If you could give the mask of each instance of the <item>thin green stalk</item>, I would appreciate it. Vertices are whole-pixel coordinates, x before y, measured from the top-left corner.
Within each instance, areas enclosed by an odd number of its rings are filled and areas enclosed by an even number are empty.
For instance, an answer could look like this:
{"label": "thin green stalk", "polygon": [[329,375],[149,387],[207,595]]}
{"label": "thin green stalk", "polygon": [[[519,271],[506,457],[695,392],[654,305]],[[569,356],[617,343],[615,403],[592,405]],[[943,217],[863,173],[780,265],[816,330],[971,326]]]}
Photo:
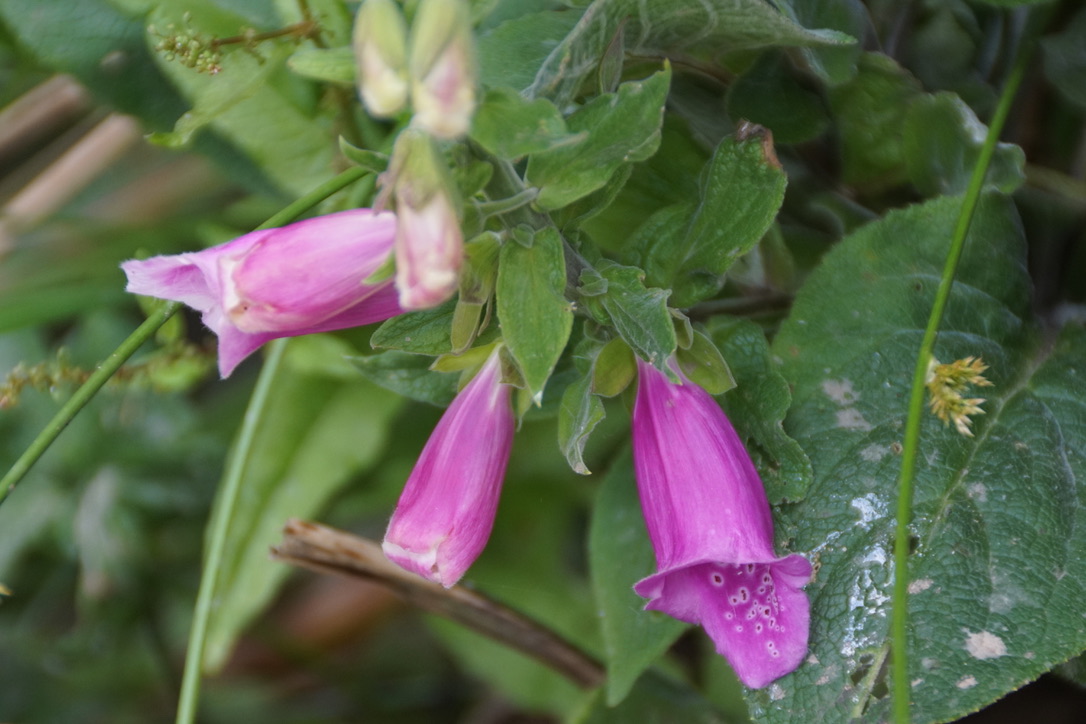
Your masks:
{"label": "thin green stalk", "polygon": [[[153,314],[111,354],[61,408],[0,481],[0,505],[4,502],[9,494],[26,475],[71,421],[117,371],[180,307],[179,303],[170,302]],[[321,185],[305,196],[290,204],[267,220],[259,229],[273,228],[292,222],[329,196],[365,176],[370,171],[357,167],[352,167]]]}
{"label": "thin green stalk", "polygon": [[100,389],[135,352],[179,310],[180,304],[171,302],[161,307],[146,320],[108,356],[60,409],[18,459],[0,482],[0,505],[4,502],[9,494],[25,476],[77,414],[85,407]]}
{"label": "thin green stalk", "polygon": [[[268,345],[268,354],[244,417],[238,440],[232,452],[210,525],[210,538],[202,573],[188,646],[176,719],[177,724],[193,724],[198,705],[207,630],[216,589],[216,579],[223,555],[227,536],[257,427],[269,398],[273,380],[280,365],[286,342],[279,338]],[[352,167],[326,182],[269,218],[259,229],[272,228],[292,222],[313,208],[316,204],[372,172],[359,167]]]}
{"label": "thin green stalk", "polygon": [[910,719],[910,686],[907,643],[908,617],[907,605],[909,576],[908,567],[910,542],[909,525],[912,515],[913,490],[921,423],[924,412],[925,385],[929,362],[932,358],[939,326],[947,304],[968,231],[980,197],[995,148],[1018,88],[1024,76],[1034,43],[1028,42],[1022,45],[1002,92],[964,198],[930,316],[921,344],[914,372],[905,431],[899,480],[894,557],[895,571],[892,603],[891,638],[893,670],[893,711],[896,724],[907,724]]}
{"label": "thin green stalk", "polygon": [[189,641],[176,720],[177,724],[190,724],[194,723],[198,702],[207,630],[215,592],[216,578],[222,561],[226,540],[242,480],[245,474],[257,428],[271,394],[274,379],[280,366],[285,348],[285,340],[279,339],[269,344],[269,351],[244,417],[240,433],[232,452],[210,525],[210,538],[204,563]]}

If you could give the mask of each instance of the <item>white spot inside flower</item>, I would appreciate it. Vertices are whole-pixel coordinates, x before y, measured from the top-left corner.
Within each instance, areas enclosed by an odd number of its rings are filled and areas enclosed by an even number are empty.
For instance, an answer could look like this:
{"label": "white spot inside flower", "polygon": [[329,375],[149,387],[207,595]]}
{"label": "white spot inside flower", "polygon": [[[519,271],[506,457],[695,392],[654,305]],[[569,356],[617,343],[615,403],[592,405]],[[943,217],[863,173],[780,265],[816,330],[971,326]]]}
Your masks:
{"label": "white spot inside flower", "polygon": [[977,685],[977,679],[971,675],[967,675],[961,679],[956,683],[957,688],[962,689],[968,689],[973,687]]}
{"label": "white spot inside flower", "polygon": [[979,483],[974,483],[968,486],[967,491],[970,498],[982,503],[987,501],[987,492],[985,484]]}
{"label": "white spot inside flower", "polygon": [[831,400],[839,405],[849,405],[859,400],[859,396],[855,391],[852,381],[847,379],[840,380],[825,380],[822,384],[822,390]]}
{"label": "white spot inside flower", "polygon": [[977,633],[968,633],[965,644],[965,648],[970,655],[977,659],[983,660],[1001,657],[1007,655],[1007,647],[1001,638],[987,631]]}
{"label": "white spot inside flower", "polygon": [[868,462],[879,462],[890,453],[889,447],[875,443],[872,443],[859,452],[862,459]]}
{"label": "white spot inside flower", "polygon": [[909,582],[907,589],[908,594],[916,594],[928,590],[933,584],[932,579],[920,579]]}
{"label": "white spot inside flower", "polygon": [[837,428],[866,431],[873,429],[871,424],[867,421],[859,411],[850,407],[838,411],[836,415],[837,423]]}

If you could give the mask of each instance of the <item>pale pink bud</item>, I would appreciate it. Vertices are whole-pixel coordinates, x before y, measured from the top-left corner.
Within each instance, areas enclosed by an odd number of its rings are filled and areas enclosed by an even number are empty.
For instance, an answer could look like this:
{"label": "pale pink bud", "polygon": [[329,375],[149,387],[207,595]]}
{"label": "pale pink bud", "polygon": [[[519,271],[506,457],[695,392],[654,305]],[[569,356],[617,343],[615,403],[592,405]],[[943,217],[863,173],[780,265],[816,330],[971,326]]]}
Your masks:
{"label": "pale pink bud", "polygon": [[399,291],[400,304],[405,310],[423,309],[433,307],[445,301],[457,290],[459,272],[464,256],[463,240],[458,219],[447,195],[440,191],[433,194],[420,207],[413,206],[408,194],[401,191],[397,198],[396,257],[396,285]]}
{"label": "pale pink bud", "polygon": [[219,338],[219,371],[224,378],[247,356],[269,340],[364,325],[389,318],[402,312],[390,281],[372,285],[364,283],[388,257],[393,245],[396,220],[391,212],[377,213],[368,209],[355,209],[306,220],[280,228],[255,231],[224,244],[203,251],[128,261],[121,265],[128,277],[127,292],[181,302],[201,312],[203,321]]}
{"label": "pale pink bud", "polygon": [[798,553],[778,558],[773,550],[773,524],[764,488],[744,446],[716,401],[707,392],[685,378],[677,385],[655,367],[639,360],[639,383],[633,418],[633,445],[636,474],[643,512],[655,553],[658,572],[634,585],[636,593],[649,599],[645,609],[661,611],[683,621],[702,625],[744,684],[757,689],[796,669],[807,654],[809,602],[801,587],[809,581],[812,565]]}
{"label": "pale pink bud", "polygon": [[367,109],[372,115],[380,117],[392,117],[405,106],[408,94],[407,61],[407,29],[400,10],[392,0],[365,0],[359,10],[354,27],[353,43],[358,71],[358,82],[360,94]]}
{"label": "pale pink bud", "polygon": [[455,139],[465,135],[469,131],[476,104],[476,74],[470,12],[465,0],[423,0],[416,15],[411,42],[411,93],[414,110],[413,124],[438,138]]}
{"label": "pale pink bud", "polygon": [[512,444],[515,422],[510,402],[510,387],[500,382],[500,359],[495,351],[476,376],[459,394],[442,417],[424,448],[407,482],[385,536],[383,549],[387,557],[405,569],[448,587],[456,583],[484,549],[493,525],[502,483]]}

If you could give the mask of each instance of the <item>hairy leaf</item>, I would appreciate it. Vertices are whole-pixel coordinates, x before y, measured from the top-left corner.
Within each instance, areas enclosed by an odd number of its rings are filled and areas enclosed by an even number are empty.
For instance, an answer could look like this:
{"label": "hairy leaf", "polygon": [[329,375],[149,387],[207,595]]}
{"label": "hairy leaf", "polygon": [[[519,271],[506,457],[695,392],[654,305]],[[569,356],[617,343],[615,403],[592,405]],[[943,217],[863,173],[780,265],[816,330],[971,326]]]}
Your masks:
{"label": "hairy leaf", "polygon": [[[975,420],[975,437],[967,438],[928,415],[922,428],[913,528],[916,549],[910,567],[910,673],[915,721],[947,721],[983,706],[1086,648],[1086,624],[1080,615],[1086,569],[1082,479],[1086,472],[1086,408],[1075,390],[1086,345],[1082,329],[1068,329],[1055,346],[1043,342],[1029,319],[1029,280],[1023,258],[1023,241],[1014,209],[1004,197],[988,193],[978,208],[936,347],[936,357],[945,362],[973,355],[982,356],[994,387],[981,389],[986,415]],[[885,675],[892,580],[891,544],[902,431],[913,366],[961,201],[945,198],[892,213],[854,233],[828,255],[800,293],[772,348],[795,392],[786,428],[809,455],[815,475],[803,501],[785,509],[779,533],[821,565],[808,591],[812,601],[811,656],[795,673],[750,696],[755,713],[766,722],[793,721],[797,715],[829,723],[889,717]]]}

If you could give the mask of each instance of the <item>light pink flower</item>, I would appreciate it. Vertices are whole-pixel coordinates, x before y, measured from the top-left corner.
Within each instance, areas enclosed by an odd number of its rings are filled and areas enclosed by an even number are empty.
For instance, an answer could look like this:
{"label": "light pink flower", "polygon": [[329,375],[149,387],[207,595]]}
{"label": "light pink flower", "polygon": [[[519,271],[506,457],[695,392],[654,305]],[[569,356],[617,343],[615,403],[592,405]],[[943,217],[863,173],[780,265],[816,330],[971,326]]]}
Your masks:
{"label": "light pink flower", "polygon": [[405,569],[448,587],[455,584],[483,550],[492,529],[503,479],[511,448],[515,423],[510,401],[510,387],[500,382],[500,360],[495,351],[473,380],[461,391],[442,417],[424,448],[407,482],[385,536],[383,549],[387,557]]}
{"label": "light pink flower", "polygon": [[635,592],[649,599],[645,609],[661,611],[680,620],[702,625],[743,683],[757,689],[796,669],[807,653],[809,602],[802,588],[811,576],[811,563],[798,554],[777,558],[773,548],[773,523],[763,485],[739,437],[715,400],[693,382],[672,383],[664,373],[639,360],[639,383],[633,418],[633,441],[635,468],[644,516],[657,560],[657,573],[635,584]]}
{"label": "light pink flower", "polygon": [[388,257],[394,242],[396,219],[391,212],[377,213],[368,209],[356,209],[305,220],[284,227],[251,232],[225,244],[201,251],[125,262],[121,265],[128,277],[127,292],[181,302],[201,312],[204,324],[219,336],[219,373],[226,378],[245,357],[272,339],[342,329],[385,320],[402,312],[390,280],[372,286],[364,283]]}

